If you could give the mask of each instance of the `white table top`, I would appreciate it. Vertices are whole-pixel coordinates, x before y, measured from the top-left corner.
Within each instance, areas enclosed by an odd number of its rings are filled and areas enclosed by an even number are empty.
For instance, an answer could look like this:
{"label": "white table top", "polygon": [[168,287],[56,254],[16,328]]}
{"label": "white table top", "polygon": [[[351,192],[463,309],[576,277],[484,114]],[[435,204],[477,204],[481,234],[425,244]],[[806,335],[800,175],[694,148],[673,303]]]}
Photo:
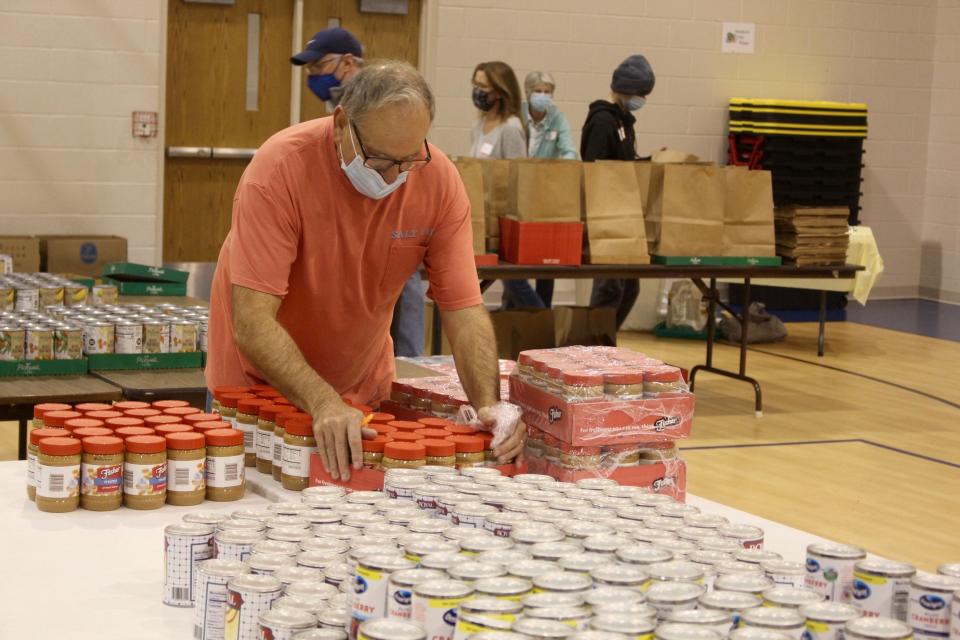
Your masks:
{"label": "white table top", "polygon": [[[279,489],[273,480],[258,482],[260,475],[254,469],[247,494],[242,501],[226,503],[206,502],[196,507],[166,507],[153,511],[121,510],[103,513],[80,510],[64,514],[40,513],[25,495],[26,462],[4,462],[0,464],[0,606],[0,637],[32,639],[69,638],[76,640],[134,637],[138,639],[191,639],[193,608],[172,608],[161,603],[163,575],[162,530],[168,524],[177,522],[190,510],[232,511],[239,508],[263,506],[268,500],[256,491],[276,500],[298,500],[297,494]],[[765,546],[791,560],[803,561],[806,544],[823,539],[692,495],[687,501],[707,512],[723,515],[732,521],[759,526],[766,531]]]}

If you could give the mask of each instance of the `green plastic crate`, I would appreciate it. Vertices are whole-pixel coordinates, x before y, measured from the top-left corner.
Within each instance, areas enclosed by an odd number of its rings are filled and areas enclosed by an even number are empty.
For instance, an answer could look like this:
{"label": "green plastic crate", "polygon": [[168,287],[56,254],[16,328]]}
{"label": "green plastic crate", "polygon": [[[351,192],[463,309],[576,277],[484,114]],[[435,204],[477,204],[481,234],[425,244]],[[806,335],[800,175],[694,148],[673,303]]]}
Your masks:
{"label": "green plastic crate", "polygon": [[186,296],[187,285],[183,283],[154,282],[120,281],[109,277],[105,277],[103,282],[117,286],[120,295],[148,296]]}
{"label": "green plastic crate", "polygon": [[113,370],[137,370],[170,369],[201,368],[202,358],[200,352],[182,353],[132,354],[92,354],[88,356],[90,371],[100,370],[104,371]]}
{"label": "green plastic crate", "polygon": [[34,360],[28,361],[24,360],[18,361],[0,361],[0,377],[22,377],[70,375],[84,375],[88,371],[88,359],[80,359],[78,360],[48,360],[38,361]]}

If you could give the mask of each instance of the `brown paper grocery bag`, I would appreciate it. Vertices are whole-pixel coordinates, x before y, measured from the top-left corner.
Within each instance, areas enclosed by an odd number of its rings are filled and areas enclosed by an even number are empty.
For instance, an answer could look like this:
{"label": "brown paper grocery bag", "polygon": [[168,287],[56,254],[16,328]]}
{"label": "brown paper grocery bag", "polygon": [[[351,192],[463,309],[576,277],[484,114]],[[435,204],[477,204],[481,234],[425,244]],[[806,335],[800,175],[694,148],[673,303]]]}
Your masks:
{"label": "brown paper grocery bag", "polygon": [[486,240],[485,197],[483,175],[483,170],[478,160],[471,158],[454,158],[454,163],[457,168],[466,191],[471,207],[471,224],[473,235],[473,243],[474,253],[479,255],[486,252]]}
{"label": "brown paper grocery bag", "polygon": [[485,210],[485,226],[487,250],[496,252],[499,248],[499,217],[509,215],[508,201],[510,174],[510,160],[478,160],[483,173],[483,179]]}
{"label": "brown paper grocery bag", "polygon": [[581,222],[581,202],[580,198],[581,162],[572,160],[556,160],[519,159],[510,161],[510,173],[508,203],[510,215],[523,222]]}
{"label": "brown paper grocery bag", "polygon": [[643,217],[642,197],[635,163],[618,161],[598,161],[583,163],[583,187],[584,217],[586,225],[588,242],[586,254],[587,261],[592,264],[646,264],[650,263]]}
{"label": "brown paper grocery bag", "polygon": [[723,256],[723,226],[726,186],[723,171],[714,164],[664,164],[652,163],[649,202],[646,219],[648,236],[652,237],[652,252],[657,255],[672,256]]}
{"label": "brown paper grocery bag", "polygon": [[726,187],[724,217],[724,256],[749,257],[776,256],[775,241],[774,210],[771,172],[759,170],[748,170],[742,167],[725,167],[723,171]]}
{"label": "brown paper grocery bag", "polygon": [[580,345],[587,345],[616,346],[617,333],[616,314],[616,309],[612,307],[553,307],[556,347]]}

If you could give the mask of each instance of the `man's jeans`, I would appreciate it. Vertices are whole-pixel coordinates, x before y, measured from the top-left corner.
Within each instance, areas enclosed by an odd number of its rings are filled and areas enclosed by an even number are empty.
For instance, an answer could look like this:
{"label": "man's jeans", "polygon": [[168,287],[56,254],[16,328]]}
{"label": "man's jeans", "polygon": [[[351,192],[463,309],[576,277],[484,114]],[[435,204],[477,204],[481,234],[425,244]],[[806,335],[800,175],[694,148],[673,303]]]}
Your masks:
{"label": "man's jeans", "polygon": [[395,356],[415,357],[422,356],[425,336],[425,297],[423,283],[418,269],[405,284],[400,296],[397,301],[394,310],[390,333],[394,343],[394,350]]}

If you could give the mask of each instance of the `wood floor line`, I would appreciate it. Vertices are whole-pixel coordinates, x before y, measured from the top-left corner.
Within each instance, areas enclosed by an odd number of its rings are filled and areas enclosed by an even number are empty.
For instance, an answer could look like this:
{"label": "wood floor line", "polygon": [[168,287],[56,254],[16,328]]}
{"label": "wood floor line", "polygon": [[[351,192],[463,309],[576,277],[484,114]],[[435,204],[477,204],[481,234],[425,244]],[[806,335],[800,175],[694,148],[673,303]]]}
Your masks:
{"label": "wood floor line", "polygon": [[926,398],[946,405],[952,408],[960,410],[960,403],[955,402],[916,388],[896,383],[880,378],[835,366],[787,355],[755,348],[756,347],[748,347],[748,351],[790,360],[839,372],[858,377],[882,384],[894,387]]}
{"label": "wood floor line", "polygon": [[764,443],[751,443],[716,445],[706,445],[680,448],[681,452],[686,451],[756,448],[790,446],[837,444],[859,443],[880,448],[896,453],[913,457],[938,464],[960,469],[960,463],[952,462],[869,440],[856,438],[858,439],[851,439],[819,440]]}

